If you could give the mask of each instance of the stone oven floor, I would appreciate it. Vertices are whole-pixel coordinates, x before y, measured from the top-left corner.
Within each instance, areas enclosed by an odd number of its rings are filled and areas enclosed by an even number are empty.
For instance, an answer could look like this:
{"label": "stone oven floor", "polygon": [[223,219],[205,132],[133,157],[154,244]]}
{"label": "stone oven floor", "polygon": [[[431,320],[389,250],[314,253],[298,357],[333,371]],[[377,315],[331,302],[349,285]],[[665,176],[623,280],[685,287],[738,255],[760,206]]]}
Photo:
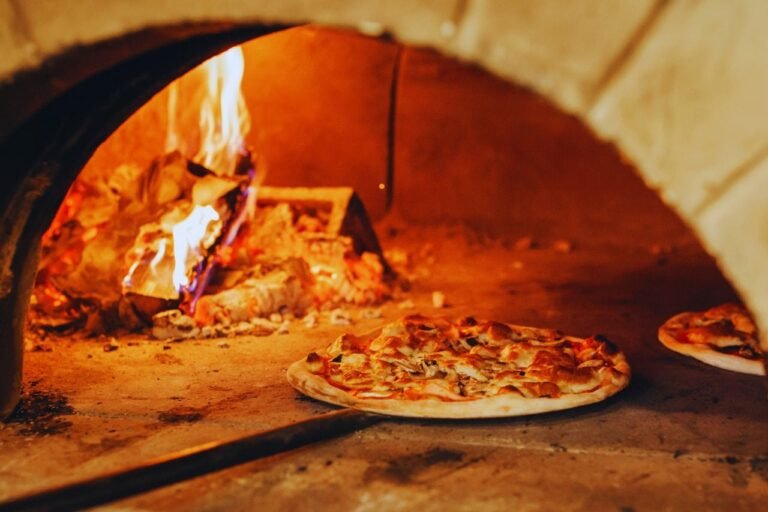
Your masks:
{"label": "stone oven floor", "polygon": [[201,443],[269,429],[332,410],[321,403],[300,397],[283,379],[287,365],[346,330],[362,332],[409,312],[433,313],[431,291],[444,291],[450,306],[439,313],[451,315],[469,314],[517,323],[557,327],[576,336],[602,332],[625,349],[635,372],[630,388],[604,403],[565,412],[494,421],[423,421],[391,419],[349,436],[199,478],[107,506],[103,510],[400,510],[607,510],[611,511],[690,510],[768,510],[768,404],[764,379],[713,369],[663,349],[654,333],[664,319],[680,310],[704,308],[734,297],[712,262],[689,236],[673,241],[674,251],[661,257],[645,246],[577,243],[571,253],[556,252],[547,240],[537,249],[515,249],[512,244],[460,230],[411,228],[383,237],[385,247],[402,246],[421,260],[421,274],[408,295],[416,307],[404,311],[394,302],[383,307],[384,320],[356,320],[351,328],[323,323],[310,330],[298,321],[286,335],[226,339],[167,343],[136,337],[120,337],[118,350],[104,352],[104,339],[51,341],[52,351],[26,353],[25,394],[33,410],[37,399],[64,412],[0,428],[0,499],[135,464],[147,459]]}

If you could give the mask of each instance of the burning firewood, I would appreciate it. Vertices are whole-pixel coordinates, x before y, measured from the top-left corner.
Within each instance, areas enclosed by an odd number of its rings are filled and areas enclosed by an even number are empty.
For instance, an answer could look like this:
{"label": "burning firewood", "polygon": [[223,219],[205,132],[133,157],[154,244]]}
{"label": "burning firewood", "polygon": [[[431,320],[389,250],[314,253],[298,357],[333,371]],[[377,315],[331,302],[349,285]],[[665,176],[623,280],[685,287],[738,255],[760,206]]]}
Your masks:
{"label": "burning firewood", "polygon": [[[181,290],[193,289],[197,278],[202,274],[204,261],[222,237],[231,220],[238,217],[245,203],[238,198],[246,192],[250,181],[249,177],[220,177],[198,165],[187,162],[188,173],[195,176],[186,190],[180,190],[177,198],[162,209],[162,214],[153,222],[144,224],[140,229],[133,246],[127,255],[129,268],[123,280],[123,292],[169,300],[181,299]],[[174,158],[174,165],[178,164]]]}
{"label": "burning firewood", "polygon": [[346,303],[357,304],[369,304],[381,301],[388,292],[386,284],[388,269],[363,208],[350,189],[320,189],[313,203],[309,200],[313,189],[295,189],[268,188],[259,195],[259,209],[256,216],[233,247],[225,267],[230,269],[250,266],[261,257],[276,258],[300,258],[306,261],[314,278],[313,293],[318,304]]}
{"label": "burning firewood", "polygon": [[286,321],[276,324],[268,320],[260,318],[254,318],[247,322],[242,322],[231,324],[222,324],[198,326],[195,319],[176,309],[160,312],[153,317],[151,333],[153,338],[166,341],[200,338],[204,339],[244,335],[264,336],[285,330]]}
{"label": "burning firewood", "polygon": [[[222,178],[205,172],[178,153],[171,153],[156,160],[144,170],[128,165],[120,166],[114,173],[83,176],[72,188],[51,227],[43,238],[42,257],[37,286],[53,286],[70,299],[97,304],[101,310],[115,309],[122,295],[131,294],[170,300],[178,298],[178,290],[171,289],[172,281],[156,277],[160,274],[174,276],[167,268],[175,256],[171,236],[173,226],[199,204],[195,203],[216,197],[215,210],[221,221],[232,214],[228,206],[234,192],[243,186],[244,177]],[[217,224],[209,230],[206,243],[216,238]],[[189,266],[196,264],[193,258]]]}
{"label": "burning firewood", "polygon": [[[355,247],[379,247],[368,239],[357,238],[358,234],[368,232],[365,216],[351,223],[349,214],[336,212],[333,205],[353,205],[349,193],[333,195],[326,188],[319,197],[343,197],[346,201],[329,202],[329,206],[307,206],[306,198],[296,202],[271,202],[289,195],[280,189],[271,189],[256,215],[239,225],[239,232],[232,236],[233,220],[248,206],[241,203],[237,209],[220,211],[229,222],[197,220],[199,232],[203,234],[197,250],[184,260],[184,281],[174,281],[177,260],[174,256],[174,229],[185,221],[182,213],[196,202],[188,199],[208,194],[203,200],[208,201],[220,194],[230,195],[235,190],[230,181],[204,175],[205,181],[190,181],[192,191],[165,208],[161,217],[140,227],[128,259],[131,265],[122,284],[122,295],[119,301],[119,315],[125,327],[136,328],[151,322],[155,338],[182,338],[212,334],[188,327],[191,320],[197,327],[219,325],[226,326],[268,317],[277,312],[288,312],[300,317],[309,306],[331,307],[340,304],[375,304],[387,295],[385,264],[379,253],[358,252]],[[181,293],[185,283],[194,283],[198,286],[196,296]],[[356,227],[348,237],[339,233],[345,223]],[[230,246],[221,242],[228,237],[232,239]],[[183,310],[182,316],[167,311]]]}
{"label": "burning firewood", "polygon": [[193,319],[185,315],[179,309],[173,309],[161,312],[153,316],[152,320],[153,324],[152,331],[152,335],[157,339],[180,339],[196,337],[200,335],[200,330],[195,323]]}
{"label": "burning firewood", "polygon": [[176,89],[169,90],[168,153],[144,168],[129,164],[83,174],[72,187],[45,238],[38,282],[37,318],[55,316],[66,325],[83,325],[103,332],[115,327],[138,329],[150,326],[156,338],[173,339],[259,332],[287,332],[290,318],[303,315],[307,309],[328,310],[347,304],[375,305],[388,296],[391,273],[360,199],[351,188],[259,188],[257,200],[256,168],[245,148],[245,137],[251,122],[238,86],[242,76],[243,57],[236,48],[205,63],[208,91],[200,105],[199,139],[192,148],[186,134],[178,131]]}
{"label": "burning firewood", "polygon": [[311,231],[321,232],[332,237],[346,236],[353,242],[355,251],[359,254],[369,252],[380,256],[387,272],[388,268],[383,258],[379,242],[367,216],[363,203],[351,187],[261,187],[259,191],[258,206],[263,207],[285,204],[291,205],[297,213],[298,229],[302,231],[309,231],[301,226],[303,217],[304,223],[310,223],[309,219],[314,218],[318,220],[314,223],[322,227]]}
{"label": "burning firewood", "polygon": [[237,285],[214,294],[202,296],[197,304],[194,315],[195,320],[202,325],[208,325],[216,323],[227,324],[250,321],[254,317],[266,317],[282,309],[301,314],[311,305],[312,300],[309,290],[311,279],[307,265],[303,260],[294,258],[274,265],[273,268],[260,267],[252,274]]}
{"label": "burning firewood", "polygon": [[[124,165],[112,176],[73,188],[70,209],[61,214],[57,228],[47,239],[47,262],[40,273],[42,281],[53,284],[63,298],[85,300],[97,304],[99,331],[106,329],[101,311],[116,311],[106,316],[119,319],[120,325],[133,329],[151,324],[156,338],[182,338],[202,334],[199,327],[245,323],[283,311],[301,316],[309,306],[332,307],[342,304],[376,304],[388,294],[386,279],[389,271],[362,204],[351,189],[261,188],[256,210],[252,165],[245,154],[240,160],[238,175],[221,177],[175,152],[155,160],[146,170]],[[69,255],[70,269],[63,268],[60,255]],[[94,204],[92,213],[75,208],[86,204]]]}

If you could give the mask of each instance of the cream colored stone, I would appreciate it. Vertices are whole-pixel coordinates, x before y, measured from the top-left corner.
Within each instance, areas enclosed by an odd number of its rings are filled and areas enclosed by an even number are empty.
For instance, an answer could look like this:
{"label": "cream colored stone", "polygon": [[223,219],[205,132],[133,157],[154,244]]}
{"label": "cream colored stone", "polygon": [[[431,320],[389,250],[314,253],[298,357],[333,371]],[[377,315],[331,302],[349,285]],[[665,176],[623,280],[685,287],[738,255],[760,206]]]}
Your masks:
{"label": "cream colored stone", "polygon": [[761,0],[744,0],[729,2],[718,0],[679,0],[670,5],[633,59],[605,92],[590,114],[592,124],[599,133],[618,142],[619,146],[637,163],[650,185],[658,189],[668,201],[686,215],[694,213],[734,170],[754,156],[768,141],[768,64],[768,2]]}
{"label": "cream colored stone", "polygon": [[431,44],[442,39],[441,32],[446,21],[451,21],[456,9],[457,0],[430,0],[415,2],[407,0],[380,0],[361,2],[354,0],[278,0],[264,1],[242,0],[199,1],[155,0],[79,0],[75,2],[64,2],[57,0],[24,0],[23,5],[32,35],[46,55],[56,54],[74,45],[92,43],[144,28],[189,22],[221,22],[302,24],[310,21],[326,25],[351,28],[362,32],[379,34],[387,32],[413,44]]}
{"label": "cream colored stone", "polygon": [[38,62],[36,49],[34,45],[25,34],[23,20],[19,17],[11,0],[0,0],[0,56],[0,80],[10,75],[12,71],[31,67]]}
{"label": "cream colored stone", "polygon": [[581,112],[586,108],[607,71],[649,15],[656,0],[628,1],[581,0],[570,1],[552,0],[470,0],[452,48],[462,58],[479,61],[495,72],[523,83],[551,97],[570,112]]}
{"label": "cream colored stone", "polygon": [[696,222],[701,239],[710,252],[715,256],[723,272],[735,286],[756,317],[762,333],[762,348],[768,351],[768,273],[765,266],[768,261],[768,157],[739,180],[726,192],[704,210]]}

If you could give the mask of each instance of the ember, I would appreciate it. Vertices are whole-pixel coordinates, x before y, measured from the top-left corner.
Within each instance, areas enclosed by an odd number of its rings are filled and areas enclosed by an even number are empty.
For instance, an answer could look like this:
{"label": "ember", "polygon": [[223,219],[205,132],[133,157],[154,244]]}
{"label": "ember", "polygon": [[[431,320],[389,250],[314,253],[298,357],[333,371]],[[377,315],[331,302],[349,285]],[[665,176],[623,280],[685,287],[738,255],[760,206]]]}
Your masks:
{"label": "ember", "polygon": [[100,169],[82,173],[71,189],[43,240],[43,255],[30,313],[32,326],[46,330],[104,332],[125,328],[136,330],[151,327],[152,336],[162,339],[204,338],[232,334],[264,334],[289,332],[289,319],[320,309],[333,309],[344,304],[376,304],[389,295],[380,248],[359,200],[350,189],[303,189],[299,192],[258,186],[264,177],[264,165],[247,150],[244,140],[251,123],[241,88],[244,65],[242,52],[238,46],[206,62],[195,72],[206,76],[197,127],[182,126],[180,79],[169,86],[166,152],[144,169],[126,161],[116,169]]}

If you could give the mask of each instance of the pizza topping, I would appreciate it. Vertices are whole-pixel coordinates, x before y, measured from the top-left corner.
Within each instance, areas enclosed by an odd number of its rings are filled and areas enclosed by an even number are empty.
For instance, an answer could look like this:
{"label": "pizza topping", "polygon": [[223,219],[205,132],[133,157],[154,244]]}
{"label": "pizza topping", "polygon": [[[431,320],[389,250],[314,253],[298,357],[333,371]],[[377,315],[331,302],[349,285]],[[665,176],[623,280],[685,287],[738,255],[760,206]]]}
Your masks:
{"label": "pizza topping", "polygon": [[600,334],[593,337],[594,342],[599,343],[598,347],[604,350],[605,353],[611,355],[618,353],[619,349],[614,343],[604,336]]}
{"label": "pizza topping", "polygon": [[670,336],[679,343],[697,345],[708,348],[716,352],[759,361],[761,352],[758,345],[757,328],[746,310],[741,306],[734,304],[724,304],[702,312],[680,314],[667,321],[662,328]]}
{"label": "pizza topping", "polygon": [[470,365],[461,363],[459,362],[454,365],[454,369],[458,375],[471,378],[481,382],[487,382],[489,378],[484,375],[477,369]]}
{"label": "pizza topping", "polygon": [[324,362],[323,358],[316,353],[315,352],[311,352],[306,359],[307,364],[309,368],[312,372],[317,373],[323,371],[324,367]]}
{"label": "pizza topping", "polygon": [[594,391],[605,381],[619,377],[625,379],[628,372],[626,364],[617,369],[613,363],[618,349],[605,338],[592,337],[585,340],[567,337],[555,330],[513,326],[497,322],[480,322],[470,316],[453,322],[446,319],[411,315],[398,322],[383,327],[377,336],[358,337],[348,334],[341,336],[324,351],[309,354],[306,361],[309,371],[324,378],[330,384],[361,398],[374,399],[391,398],[417,400],[428,398],[446,401],[471,400],[512,393],[528,398],[556,398],[565,393],[580,393]]}

